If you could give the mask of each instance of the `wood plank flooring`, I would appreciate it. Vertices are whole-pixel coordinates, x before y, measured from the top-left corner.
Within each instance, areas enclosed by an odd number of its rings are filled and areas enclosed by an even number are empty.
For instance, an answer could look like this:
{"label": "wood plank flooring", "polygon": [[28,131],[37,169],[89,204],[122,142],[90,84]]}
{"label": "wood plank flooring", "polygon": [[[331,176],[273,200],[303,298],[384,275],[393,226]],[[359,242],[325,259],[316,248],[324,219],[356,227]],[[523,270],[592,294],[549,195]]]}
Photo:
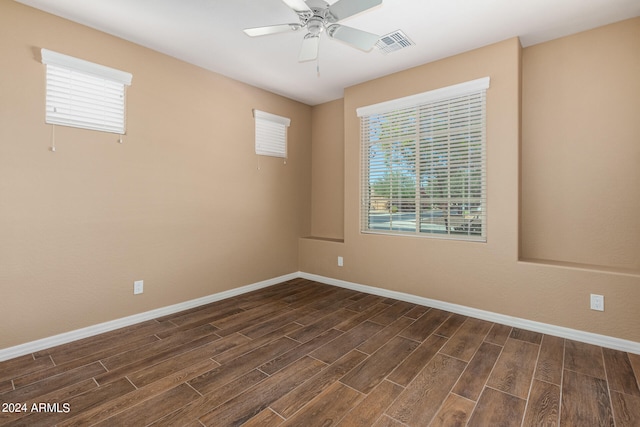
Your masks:
{"label": "wood plank flooring", "polygon": [[0,363],[0,425],[15,426],[304,426],[640,426],[640,356],[479,320],[432,308],[317,283],[303,278]]}

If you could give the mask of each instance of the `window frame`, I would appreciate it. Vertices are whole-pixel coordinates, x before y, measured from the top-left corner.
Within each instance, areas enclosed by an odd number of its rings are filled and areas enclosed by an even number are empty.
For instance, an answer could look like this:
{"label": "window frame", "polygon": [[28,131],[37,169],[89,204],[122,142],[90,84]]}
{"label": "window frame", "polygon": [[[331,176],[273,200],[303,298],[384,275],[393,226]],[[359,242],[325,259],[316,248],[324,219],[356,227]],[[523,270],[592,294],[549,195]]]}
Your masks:
{"label": "window frame", "polygon": [[[486,242],[487,236],[486,133],[486,92],[490,84],[489,76],[466,82],[406,97],[358,108],[356,111],[361,123],[361,139],[360,233],[406,236]],[[469,106],[469,112],[455,110],[466,100]],[[434,197],[435,189],[445,192],[444,198]],[[439,172],[446,171],[445,178],[434,176],[436,168]]]}
{"label": "window frame", "polygon": [[131,85],[132,75],[126,72],[42,48],[41,51],[42,63],[46,65],[46,92],[45,123],[118,134],[122,135],[126,134],[126,88]]}
{"label": "window frame", "polygon": [[291,122],[291,119],[281,116],[255,109],[254,108],[253,113],[255,124],[255,153],[259,155],[282,158],[286,159],[288,154],[288,128]]}

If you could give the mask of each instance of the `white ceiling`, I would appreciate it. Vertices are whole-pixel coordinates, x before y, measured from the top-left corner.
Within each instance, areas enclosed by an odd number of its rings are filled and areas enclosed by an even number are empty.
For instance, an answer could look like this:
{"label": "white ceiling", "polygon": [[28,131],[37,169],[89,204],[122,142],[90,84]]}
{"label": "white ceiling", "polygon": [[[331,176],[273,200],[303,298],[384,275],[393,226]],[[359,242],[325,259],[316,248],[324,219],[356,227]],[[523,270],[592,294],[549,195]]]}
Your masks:
{"label": "white ceiling", "polygon": [[[298,22],[297,15],[280,0],[17,0],[17,1],[122,38],[243,82],[313,105],[340,98],[344,88],[388,74],[517,36],[525,47],[556,38],[640,15],[640,0],[384,0],[380,6],[339,22],[372,33],[382,35],[401,29],[417,45],[386,55],[375,49],[367,54],[321,34],[319,61],[298,63],[298,54],[305,31],[301,31],[251,38],[242,33],[244,28]],[[337,0],[327,0],[331,5]]]}

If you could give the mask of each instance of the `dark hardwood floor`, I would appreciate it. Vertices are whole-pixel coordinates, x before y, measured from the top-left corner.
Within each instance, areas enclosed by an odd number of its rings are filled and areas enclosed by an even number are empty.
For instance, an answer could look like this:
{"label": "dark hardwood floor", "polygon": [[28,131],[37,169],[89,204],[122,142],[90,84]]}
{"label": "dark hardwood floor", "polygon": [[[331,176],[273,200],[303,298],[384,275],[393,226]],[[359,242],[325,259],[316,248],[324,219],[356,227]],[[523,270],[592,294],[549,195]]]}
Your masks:
{"label": "dark hardwood floor", "polygon": [[47,426],[202,426],[428,426],[640,426],[640,356],[479,320],[436,309],[298,279],[279,285],[0,363],[0,425]]}

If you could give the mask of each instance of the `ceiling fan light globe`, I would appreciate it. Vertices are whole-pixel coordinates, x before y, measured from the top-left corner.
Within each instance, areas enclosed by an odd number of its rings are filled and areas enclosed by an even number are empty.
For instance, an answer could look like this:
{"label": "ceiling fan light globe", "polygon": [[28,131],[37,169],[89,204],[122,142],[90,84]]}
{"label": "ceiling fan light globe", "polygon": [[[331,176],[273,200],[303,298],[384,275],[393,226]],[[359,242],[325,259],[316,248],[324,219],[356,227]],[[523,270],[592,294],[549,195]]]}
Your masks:
{"label": "ceiling fan light globe", "polygon": [[313,18],[308,21],[307,26],[309,33],[315,36],[319,35],[324,29],[324,25],[321,19]]}

